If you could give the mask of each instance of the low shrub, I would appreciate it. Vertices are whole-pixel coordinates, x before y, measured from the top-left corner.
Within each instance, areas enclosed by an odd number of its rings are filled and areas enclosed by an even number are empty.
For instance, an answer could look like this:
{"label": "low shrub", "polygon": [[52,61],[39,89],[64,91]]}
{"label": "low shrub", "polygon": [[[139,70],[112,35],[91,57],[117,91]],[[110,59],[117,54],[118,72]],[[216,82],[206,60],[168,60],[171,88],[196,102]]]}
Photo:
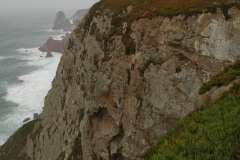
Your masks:
{"label": "low shrub", "polygon": [[227,67],[221,72],[213,77],[212,77],[210,81],[207,82],[202,85],[199,91],[199,94],[203,94],[210,90],[215,86],[217,86],[219,87],[223,85],[228,85],[230,81],[234,80],[236,77],[240,75],[240,61],[236,61],[234,64]]}
{"label": "low shrub", "polygon": [[236,149],[240,146],[240,105],[240,84],[235,84],[229,92],[224,94],[222,99],[213,104],[211,104],[204,110],[199,111],[194,113],[190,116],[184,118],[177,123],[176,127],[171,130],[167,132],[166,136],[160,138],[157,144],[146,151],[142,156],[143,158],[148,159],[154,160],[185,159],[205,159],[203,160],[212,159],[223,159],[225,160],[240,159]]}

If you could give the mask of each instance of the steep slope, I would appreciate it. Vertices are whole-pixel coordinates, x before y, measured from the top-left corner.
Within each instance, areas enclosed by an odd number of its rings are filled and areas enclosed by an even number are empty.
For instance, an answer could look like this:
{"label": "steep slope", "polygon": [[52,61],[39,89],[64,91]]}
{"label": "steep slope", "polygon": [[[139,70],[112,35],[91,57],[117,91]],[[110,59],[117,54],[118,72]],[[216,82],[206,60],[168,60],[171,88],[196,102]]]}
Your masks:
{"label": "steep slope", "polygon": [[29,136],[24,151],[30,159],[42,160],[67,159],[136,159],[180,120],[188,114],[217,99],[222,91],[216,88],[202,95],[197,94],[201,85],[228,65],[237,60],[239,56],[240,12],[237,8],[238,4],[214,4],[210,1],[167,1],[163,0],[141,1],[117,1],[103,0],[94,5],[78,27],[73,32],[67,44],[50,91],[46,97],[43,111],[40,122],[36,122],[35,128]]}
{"label": "steep slope", "polygon": [[[225,92],[221,97],[221,98],[214,103],[212,103],[198,111],[190,114],[189,116],[185,117],[179,121],[173,129],[169,130],[165,136],[161,137],[157,144],[149,148],[142,156],[145,159],[153,160],[168,159],[222,159],[227,160],[240,159],[240,126],[239,122],[240,118],[239,113],[240,115],[240,76],[239,78],[240,70],[239,71],[240,64],[238,60],[235,64],[228,67],[217,75],[212,78],[208,83],[204,83],[203,87],[210,82],[216,82],[216,79],[218,79],[219,85]],[[235,69],[239,72],[234,76],[231,75]],[[225,80],[227,78],[235,79],[229,83]],[[222,87],[223,82],[227,82],[227,86],[223,85]],[[231,88],[231,89],[226,92],[226,88]]]}

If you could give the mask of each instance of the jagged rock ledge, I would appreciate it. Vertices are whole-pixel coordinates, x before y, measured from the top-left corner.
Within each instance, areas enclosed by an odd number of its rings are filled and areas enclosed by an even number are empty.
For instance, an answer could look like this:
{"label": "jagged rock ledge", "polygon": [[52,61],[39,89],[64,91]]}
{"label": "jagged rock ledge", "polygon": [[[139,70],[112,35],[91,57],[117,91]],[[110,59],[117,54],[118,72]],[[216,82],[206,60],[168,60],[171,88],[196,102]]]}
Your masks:
{"label": "jagged rock ledge", "polygon": [[63,38],[62,36],[62,40],[56,40],[50,37],[47,41],[43,46],[39,48],[40,51],[45,52],[55,52],[62,53],[64,52],[64,48],[66,44],[67,43],[69,38],[70,38],[70,34],[68,33],[67,32]]}

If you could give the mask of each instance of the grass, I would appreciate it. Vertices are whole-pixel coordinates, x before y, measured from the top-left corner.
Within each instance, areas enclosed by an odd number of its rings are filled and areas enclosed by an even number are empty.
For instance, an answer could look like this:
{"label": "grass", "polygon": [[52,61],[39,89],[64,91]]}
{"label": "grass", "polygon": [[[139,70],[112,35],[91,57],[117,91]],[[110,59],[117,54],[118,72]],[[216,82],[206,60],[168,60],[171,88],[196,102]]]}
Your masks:
{"label": "grass", "polygon": [[117,135],[124,136],[124,129],[122,124],[120,124],[119,129],[119,134]]}
{"label": "grass", "polygon": [[224,94],[222,99],[218,100],[215,104],[211,104],[204,110],[196,112],[189,116],[184,118],[177,123],[176,127],[171,130],[167,132],[166,136],[162,137],[155,146],[151,147],[151,148],[141,156],[146,159],[157,160],[165,160],[176,159],[180,160],[185,159],[205,159],[203,160],[212,159],[223,159],[225,160],[240,159],[239,154],[236,149],[240,147],[240,90],[240,83],[233,86],[229,92]]}
{"label": "grass", "polygon": [[127,81],[128,85],[130,85],[131,79],[131,72],[128,68],[126,71],[127,71],[127,75],[128,79]]}
{"label": "grass", "polygon": [[35,124],[40,120],[38,119],[29,122],[25,124],[20,128],[10,137],[6,143],[4,143],[0,149],[0,159],[3,160],[8,160],[12,159],[17,160],[30,160],[29,156],[28,158],[25,152],[25,145],[27,142],[28,135],[30,135],[33,131]]}
{"label": "grass", "polygon": [[[207,12],[216,13],[216,8],[221,8],[226,19],[230,18],[227,12],[230,7],[235,6],[240,8],[239,2],[229,2],[229,0],[219,0],[217,4],[213,3],[216,1],[212,0],[170,0],[131,0],[133,1],[125,0],[102,0],[98,2],[90,9],[88,18],[86,20],[84,26],[85,29],[88,29],[92,20],[94,15],[95,15],[97,10],[110,9],[114,14],[112,21],[112,25],[116,27],[120,27],[122,23],[120,22],[131,22],[140,18],[152,18],[156,16],[173,17],[173,16],[182,15],[188,16],[196,14],[201,13],[205,10]],[[127,11],[126,10],[129,5],[133,5],[133,12],[123,14],[123,10]]]}
{"label": "grass", "polygon": [[236,61],[234,64],[227,67],[221,72],[213,77],[210,81],[207,82],[202,85],[199,91],[199,94],[203,94],[210,90],[215,86],[217,86],[219,87],[223,85],[227,85],[238,76],[240,75],[240,61]]}
{"label": "grass", "polygon": [[81,109],[79,115],[79,122],[81,122],[81,121],[84,117],[84,109]]}
{"label": "grass", "polygon": [[61,110],[63,110],[65,105],[65,100],[66,102],[65,95],[61,100]]}
{"label": "grass", "polygon": [[90,26],[91,23],[93,19],[96,14],[96,12],[99,8],[100,10],[100,5],[103,3],[100,2],[98,2],[94,4],[90,9],[88,13],[89,14],[87,18],[85,20],[84,24],[82,26],[85,31],[88,30],[89,30]]}

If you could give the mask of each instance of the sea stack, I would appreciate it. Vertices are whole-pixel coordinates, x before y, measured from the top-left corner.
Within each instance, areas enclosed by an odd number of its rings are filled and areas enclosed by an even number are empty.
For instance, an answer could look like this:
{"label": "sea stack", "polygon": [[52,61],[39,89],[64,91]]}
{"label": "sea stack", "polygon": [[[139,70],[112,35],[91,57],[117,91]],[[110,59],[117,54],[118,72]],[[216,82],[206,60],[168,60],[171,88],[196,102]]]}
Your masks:
{"label": "sea stack", "polygon": [[71,26],[71,25],[70,21],[66,18],[65,14],[61,11],[57,13],[55,17],[54,26],[52,29],[55,30],[62,30],[60,29],[66,30],[70,30]]}

